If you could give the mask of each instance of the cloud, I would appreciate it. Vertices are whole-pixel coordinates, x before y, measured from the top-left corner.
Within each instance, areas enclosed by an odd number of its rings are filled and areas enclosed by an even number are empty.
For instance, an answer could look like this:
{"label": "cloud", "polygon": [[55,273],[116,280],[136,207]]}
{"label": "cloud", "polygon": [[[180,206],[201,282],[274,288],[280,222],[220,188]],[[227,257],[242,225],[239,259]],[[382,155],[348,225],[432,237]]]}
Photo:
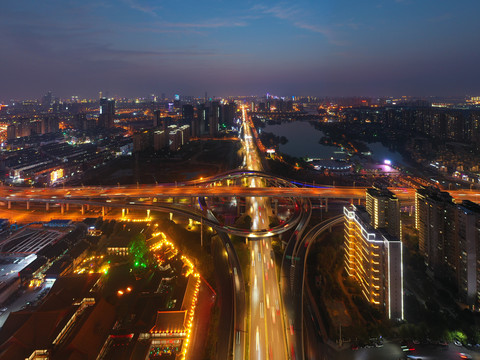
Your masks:
{"label": "cloud", "polygon": [[112,48],[108,46],[102,46],[104,47],[99,47],[95,50],[100,54],[111,56],[121,56],[137,58],[138,57],[148,57],[152,56],[167,57],[172,56],[176,57],[181,56],[189,57],[194,56],[211,56],[219,54],[216,51],[208,49],[190,49],[186,50],[172,49],[165,49],[161,51],[141,50],[118,49]]}
{"label": "cloud", "polygon": [[123,0],[123,2],[131,8],[133,9],[144,13],[155,17],[159,17],[156,11],[160,9],[161,7],[156,6],[156,7],[144,5],[135,0]]}
{"label": "cloud", "polygon": [[281,3],[270,7],[260,4],[256,5],[250,10],[259,12],[265,15],[289,22],[293,26],[300,29],[323,35],[330,43],[337,45],[345,45],[336,39],[335,32],[330,27],[314,24],[306,20],[307,17],[306,12],[301,9],[298,6]]}
{"label": "cloud", "polygon": [[301,29],[308,30],[313,32],[322,34],[327,37],[331,37],[331,33],[330,29],[316,25],[300,22],[295,22],[294,25],[299,28]]}
{"label": "cloud", "polygon": [[213,28],[234,27],[242,27],[247,26],[247,23],[242,21],[225,21],[211,20],[210,22],[194,23],[180,23],[182,22],[176,23],[168,22],[158,23],[159,26],[169,28],[190,28],[209,29]]}
{"label": "cloud", "polygon": [[129,31],[139,32],[164,34],[185,34],[190,35],[192,34],[206,36],[209,30],[224,28],[244,27],[248,25],[247,22],[235,20],[229,21],[213,19],[212,20],[199,23],[193,22],[157,22],[150,25],[152,26],[136,27],[132,27]]}
{"label": "cloud", "polygon": [[270,7],[260,4],[256,5],[251,9],[254,11],[258,11],[266,15],[270,15],[276,18],[284,20],[290,20],[300,13],[299,7],[292,5],[287,5],[281,2],[280,4]]}

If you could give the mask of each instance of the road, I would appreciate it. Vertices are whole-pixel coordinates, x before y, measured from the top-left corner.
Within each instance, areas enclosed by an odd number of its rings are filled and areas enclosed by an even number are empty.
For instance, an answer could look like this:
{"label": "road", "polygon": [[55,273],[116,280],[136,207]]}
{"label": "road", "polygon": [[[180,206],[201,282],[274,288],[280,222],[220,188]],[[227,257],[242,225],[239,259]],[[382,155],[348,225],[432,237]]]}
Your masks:
{"label": "road", "polygon": [[[260,162],[257,149],[247,155],[246,161],[252,166],[251,172],[240,170],[231,171],[212,178],[186,182],[185,184],[172,184],[111,187],[76,187],[54,188],[31,188],[0,186],[0,200],[6,206],[9,201],[14,202],[18,201],[25,202],[29,200],[33,202],[39,199],[54,201],[64,199],[100,199],[113,201],[116,199],[128,203],[129,199],[145,198],[143,199],[193,198],[201,196],[207,197],[211,196],[226,197],[240,196],[245,197],[282,197],[340,199],[364,199],[366,187],[345,187],[319,186],[299,187],[275,186],[277,180],[281,180],[285,183],[293,183],[287,179],[283,179],[264,173]],[[468,199],[475,202],[480,201],[480,192],[475,189],[472,190],[453,190],[448,192],[457,201]],[[273,186],[245,187],[236,184],[239,178],[250,178],[254,176],[261,177],[271,181]],[[415,188],[389,188],[403,202],[413,202],[415,194]],[[225,186],[225,182],[230,185]]]}
{"label": "road", "polygon": [[[275,262],[270,238],[266,237],[254,242],[250,242],[251,259],[250,288],[250,350],[250,359],[287,359],[287,355],[285,335],[282,313],[282,305],[275,267]],[[272,214],[269,199],[262,197],[247,197],[248,211],[252,220],[251,230],[255,232],[269,228],[269,218]],[[252,124],[243,108],[243,117],[245,160],[245,165],[248,170],[262,171],[263,167],[252,134]],[[265,185],[261,178],[250,178],[248,183],[249,189],[260,189]]]}

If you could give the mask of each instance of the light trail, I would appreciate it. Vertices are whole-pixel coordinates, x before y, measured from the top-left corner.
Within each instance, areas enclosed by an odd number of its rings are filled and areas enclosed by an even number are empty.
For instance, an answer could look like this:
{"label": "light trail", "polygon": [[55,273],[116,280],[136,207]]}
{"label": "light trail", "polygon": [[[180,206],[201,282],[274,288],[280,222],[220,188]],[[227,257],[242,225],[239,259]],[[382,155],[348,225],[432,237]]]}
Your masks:
{"label": "light trail", "polygon": [[[271,301],[277,304],[281,303],[280,293],[276,279],[275,264],[274,259],[270,254],[271,244],[269,238],[265,238],[250,244],[252,258],[251,277],[253,285],[253,290],[251,294],[250,319],[250,329],[256,329],[254,333],[250,334],[251,342],[256,344],[255,351],[250,351],[250,359],[286,359],[287,355],[284,328],[281,322],[276,320],[275,311],[269,312]],[[269,200],[262,196],[257,197],[246,197],[249,203],[248,210],[252,220],[251,230],[255,232],[269,228],[269,218],[272,213]],[[243,109],[243,123],[245,135],[244,143],[246,164],[247,170],[262,171],[262,166],[258,152],[253,142],[251,127],[251,122],[248,118],[244,107]],[[252,178],[248,181],[249,189],[265,189],[263,180],[259,178]],[[267,262],[267,253],[270,260]]]}

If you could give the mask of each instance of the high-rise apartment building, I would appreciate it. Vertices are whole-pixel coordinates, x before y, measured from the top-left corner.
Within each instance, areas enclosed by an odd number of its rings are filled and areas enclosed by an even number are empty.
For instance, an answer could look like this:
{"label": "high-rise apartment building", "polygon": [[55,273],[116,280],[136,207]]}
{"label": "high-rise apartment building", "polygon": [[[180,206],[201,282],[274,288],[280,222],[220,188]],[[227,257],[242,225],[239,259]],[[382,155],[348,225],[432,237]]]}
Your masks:
{"label": "high-rise apartment building", "polygon": [[434,188],[423,188],[416,191],[416,226],[419,232],[419,247],[427,265],[433,272],[435,276],[442,278],[446,277],[455,281],[458,287],[458,293],[461,301],[470,306],[480,304],[480,205],[467,200],[455,205],[451,196],[447,193]]}
{"label": "high-rise apartment building", "polygon": [[363,295],[372,305],[384,310],[390,319],[404,319],[403,302],[403,248],[400,239],[387,233],[384,229],[375,229],[371,224],[370,218],[365,208],[360,206],[351,205],[344,208],[345,224],[345,266],[348,275],[356,280],[360,287]]}
{"label": "high-rise apartment building", "polygon": [[457,260],[455,242],[455,217],[456,207],[450,194],[429,186],[428,188],[421,188],[417,190],[415,200],[415,224],[416,228],[419,232],[419,247],[420,253],[424,256],[426,265],[437,275],[446,275],[444,271],[446,267],[456,271]]}
{"label": "high-rise apartment building", "polygon": [[189,104],[186,104],[182,106],[182,118],[183,120],[188,122],[189,123],[193,120],[194,116],[194,109],[193,105]]}
{"label": "high-rise apartment building", "polygon": [[457,281],[460,297],[467,305],[475,305],[475,303],[480,303],[480,267],[477,262],[480,258],[480,205],[467,200],[457,205],[456,220],[456,236],[455,243],[448,245],[454,247],[458,258],[457,269]]}
{"label": "high-rise apartment building", "polygon": [[370,217],[372,226],[376,229],[382,228],[386,230],[389,234],[394,236],[401,240],[402,239],[401,230],[400,209],[400,205],[397,196],[387,189],[373,188],[368,188],[366,191],[366,209]]}

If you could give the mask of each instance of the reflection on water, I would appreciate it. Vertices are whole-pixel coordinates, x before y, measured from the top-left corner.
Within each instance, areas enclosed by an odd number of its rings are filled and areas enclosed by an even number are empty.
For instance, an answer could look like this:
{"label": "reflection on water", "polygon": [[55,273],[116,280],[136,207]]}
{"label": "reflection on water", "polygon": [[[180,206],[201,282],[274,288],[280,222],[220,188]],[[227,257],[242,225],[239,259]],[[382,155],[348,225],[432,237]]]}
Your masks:
{"label": "reflection on water", "polygon": [[372,154],[372,158],[382,163],[385,159],[391,160],[392,164],[400,164],[405,165],[405,161],[402,156],[402,155],[396,152],[389,149],[379,142],[369,143],[366,145],[369,147]]}
{"label": "reflection on water", "polygon": [[282,124],[268,125],[263,129],[263,131],[275,134],[277,136],[284,136],[289,140],[285,145],[280,144],[279,148],[280,152],[287,154],[294,157],[308,157],[328,159],[332,157],[338,158],[341,154],[334,154],[340,150],[338,147],[323,145],[319,144],[319,140],[324,137],[324,133],[316,129],[308,122],[297,121],[295,122],[283,122]]}
{"label": "reflection on water", "polygon": [[[285,145],[279,144],[279,151],[294,157],[306,157],[326,159],[334,158],[339,159],[344,158],[338,147],[319,144],[319,140],[326,135],[323,132],[315,128],[310,122],[302,121],[284,122],[280,124],[268,125],[261,131],[263,131],[275,134],[277,136],[284,136],[289,140]],[[379,162],[382,162],[387,159],[391,160],[393,164],[404,164],[405,162],[402,156],[398,153],[387,148],[379,142],[367,144],[372,154],[372,158]]]}

